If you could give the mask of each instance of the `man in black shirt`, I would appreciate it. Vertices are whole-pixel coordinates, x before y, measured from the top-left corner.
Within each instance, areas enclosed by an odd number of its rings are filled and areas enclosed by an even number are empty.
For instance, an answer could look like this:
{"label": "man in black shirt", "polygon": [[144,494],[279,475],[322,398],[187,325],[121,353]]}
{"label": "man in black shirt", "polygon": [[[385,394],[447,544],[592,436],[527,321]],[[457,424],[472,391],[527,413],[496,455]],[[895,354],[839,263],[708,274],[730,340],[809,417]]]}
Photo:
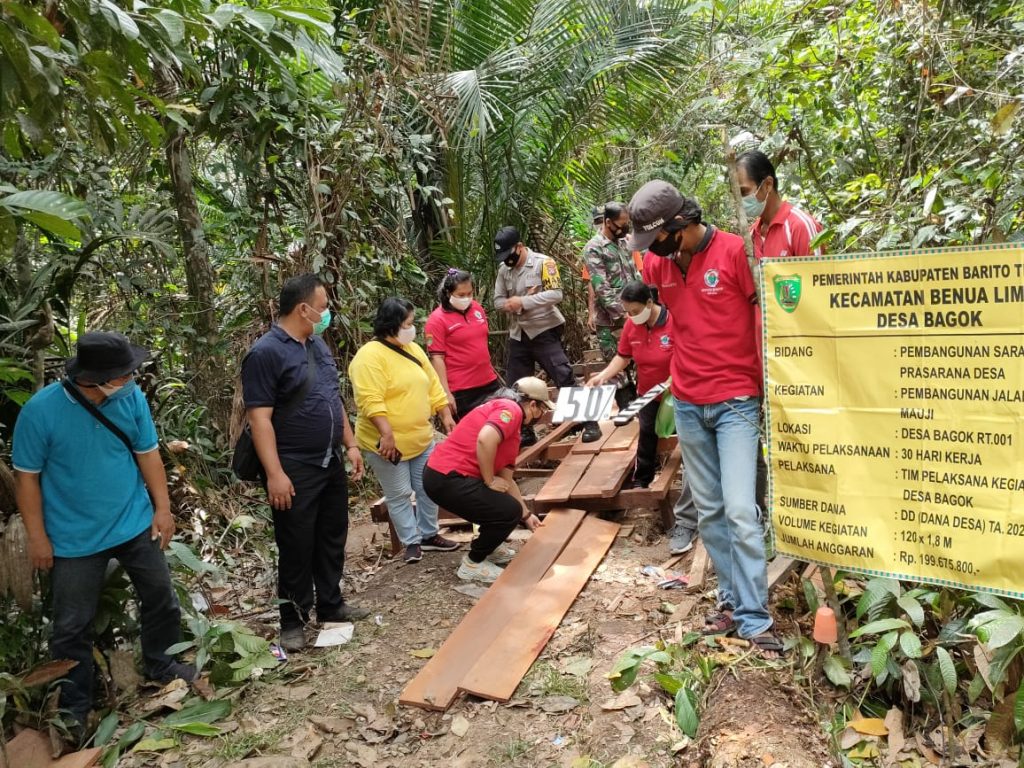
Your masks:
{"label": "man in black shirt", "polygon": [[[280,294],[278,323],[256,341],[242,362],[243,395],[255,447],[264,470],[265,486],[272,510],[279,555],[278,572],[282,647],[295,651],[305,647],[304,629],[315,603],[317,620],[322,623],[364,618],[369,611],[344,602],[340,587],[348,525],[348,494],[342,444],[353,467],[354,481],[363,475],[363,462],[340,396],[337,367],[328,347],[319,336],[330,324],[327,295],[321,280],[311,273],[286,280]],[[288,404],[304,386],[308,388],[300,403]],[[315,368],[306,386],[310,362]]]}

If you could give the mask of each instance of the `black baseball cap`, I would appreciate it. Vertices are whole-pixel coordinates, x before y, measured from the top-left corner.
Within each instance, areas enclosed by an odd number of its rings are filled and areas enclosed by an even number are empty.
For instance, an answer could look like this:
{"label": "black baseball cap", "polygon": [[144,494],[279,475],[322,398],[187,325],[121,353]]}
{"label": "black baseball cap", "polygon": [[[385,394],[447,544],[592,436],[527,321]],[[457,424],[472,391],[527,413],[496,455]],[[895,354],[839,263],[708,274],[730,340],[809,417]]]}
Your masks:
{"label": "black baseball cap", "polygon": [[114,332],[92,331],[84,334],[78,339],[76,355],[65,361],[65,370],[70,377],[81,377],[95,383],[103,383],[128,374],[140,367],[150,356],[150,352],[144,348],[131,344],[124,335]]}
{"label": "black baseball cap", "polygon": [[494,240],[494,253],[495,259],[499,262],[504,262],[507,257],[511,254],[513,250],[521,241],[521,237],[518,229],[512,226],[507,226],[498,230]]}
{"label": "black baseball cap", "polygon": [[629,249],[646,252],[657,237],[660,230],[677,215],[684,206],[685,199],[675,186],[663,180],[653,180],[643,185],[633,196],[628,207],[633,230],[629,240]]}

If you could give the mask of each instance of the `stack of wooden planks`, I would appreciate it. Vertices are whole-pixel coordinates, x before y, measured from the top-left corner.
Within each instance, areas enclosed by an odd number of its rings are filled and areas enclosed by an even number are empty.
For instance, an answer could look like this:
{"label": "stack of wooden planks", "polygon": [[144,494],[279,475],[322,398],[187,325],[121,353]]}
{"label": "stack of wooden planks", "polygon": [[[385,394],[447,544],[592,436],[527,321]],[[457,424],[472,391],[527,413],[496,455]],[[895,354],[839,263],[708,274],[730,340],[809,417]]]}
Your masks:
{"label": "stack of wooden planks", "polygon": [[462,692],[501,702],[509,700],[522,679],[557,628],[562,619],[613,542],[619,529],[618,524],[587,516],[581,509],[551,509],[545,521],[433,656],[400,694],[400,704],[439,711],[445,711]]}

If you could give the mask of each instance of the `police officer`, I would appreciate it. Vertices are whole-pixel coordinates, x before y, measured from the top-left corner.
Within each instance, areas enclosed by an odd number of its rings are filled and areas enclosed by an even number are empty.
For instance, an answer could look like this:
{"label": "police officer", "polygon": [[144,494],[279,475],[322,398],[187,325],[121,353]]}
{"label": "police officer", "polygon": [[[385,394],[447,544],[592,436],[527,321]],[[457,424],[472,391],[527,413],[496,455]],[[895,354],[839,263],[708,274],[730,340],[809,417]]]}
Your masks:
{"label": "police officer", "polygon": [[[558,267],[551,258],[531,250],[521,240],[520,232],[514,227],[508,225],[497,232],[494,239],[494,254],[499,265],[494,288],[495,308],[509,315],[509,339],[506,366],[506,381],[515,381],[534,374],[536,363],[542,367],[557,388],[575,386],[572,368],[562,343],[565,320],[557,307],[563,298]],[[523,427],[522,446],[531,445],[536,439],[531,427]]]}

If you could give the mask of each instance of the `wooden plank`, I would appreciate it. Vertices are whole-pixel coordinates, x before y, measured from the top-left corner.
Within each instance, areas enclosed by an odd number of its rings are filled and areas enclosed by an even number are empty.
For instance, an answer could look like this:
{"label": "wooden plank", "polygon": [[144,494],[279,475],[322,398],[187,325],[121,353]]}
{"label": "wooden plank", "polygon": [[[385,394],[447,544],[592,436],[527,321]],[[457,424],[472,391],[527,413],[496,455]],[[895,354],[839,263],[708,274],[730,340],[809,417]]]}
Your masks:
{"label": "wooden plank", "polygon": [[635,454],[627,451],[614,451],[599,454],[592,462],[572,491],[571,499],[611,498],[616,495],[625,480],[633,471],[635,464]]}
{"label": "wooden plank", "polygon": [[554,469],[524,467],[515,469],[514,474],[514,478],[542,477],[547,478],[553,473]]}
{"label": "wooden plank", "polygon": [[603,447],[603,451],[615,451],[635,449],[635,443],[638,437],[639,431],[639,422],[635,420],[627,425],[616,429],[613,435],[606,440]]}
{"label": "wooden plank", "polygon": [[460,683],[460,690],[482,698],[503,702],[510,699],[524,676],[545,646],[615,539],[620,525],[594,517],[587,517],[542,580],[537,583],[503,631],[486,649]]}
{"label": "wooden plank", "polygon": [[46,734],[32,729],[25,729],[6,744],[7,762],[0,750],[0,768],[53,768],[89,768],[97,762],[102,752],[101,748],[86,749],[65,755],[56,760],[52,758],[50,739]]}
{"label": "wooden plank", "polygon": [[452,632],[436,653],[406,686],[398,699],[401,704],[439,711],[445,711],[455,698],[460,682],[482,652],[505,630],[510,618],[526,599],[528,594],[558,557],[584,518],[585,511],[572,509],[553,510],[514,559]]}
{"label": "wooden plank", "polygon": [[582,455],[570,454],[559,466],[537,494],[535,498],[535,503],[561,503],[569,500],[574,489],[594,459],[592,455]]}
{"label": "wooden plank", "polygon": [[800,562],[784,556],[777,555],[768,565],[767,574],[768,590],[770,591],[784,581],[792,571],[796,570],[801,564]]}
{"label": "wooden plank", "polygon": [[709,560],[709,556],[701,538],[697,538],[694,543],[693,554],[688,580],[687,591],[697,591],[703,589],[707,567]]}
{"label": "wooden plank", "polygon": [[602,433],[601,439],[588,443],[582,442],[582,435],[572,447],[569,453],[576,454],[595,454],[601,452],[602,448],[607,440],[615,433],[616,428],[611,421],[603,421],[598,423]]}
{"label": "wooden plank", "polygon": [[533,461],[538,460],[549,446],[563,437],[572,428],[573,423],[569,422],[565,422],[553,428],[533,445],[526,448],[520,452],[516,460],[515,465],[517,467],[523,466]]}
{"label": "wooden plank", "polygon": [[551,462],[556,461],[560,461],[566,457],[570,452],[575,443],[568,441],[561,441],[547,447],[543,457],[547,461]]}

